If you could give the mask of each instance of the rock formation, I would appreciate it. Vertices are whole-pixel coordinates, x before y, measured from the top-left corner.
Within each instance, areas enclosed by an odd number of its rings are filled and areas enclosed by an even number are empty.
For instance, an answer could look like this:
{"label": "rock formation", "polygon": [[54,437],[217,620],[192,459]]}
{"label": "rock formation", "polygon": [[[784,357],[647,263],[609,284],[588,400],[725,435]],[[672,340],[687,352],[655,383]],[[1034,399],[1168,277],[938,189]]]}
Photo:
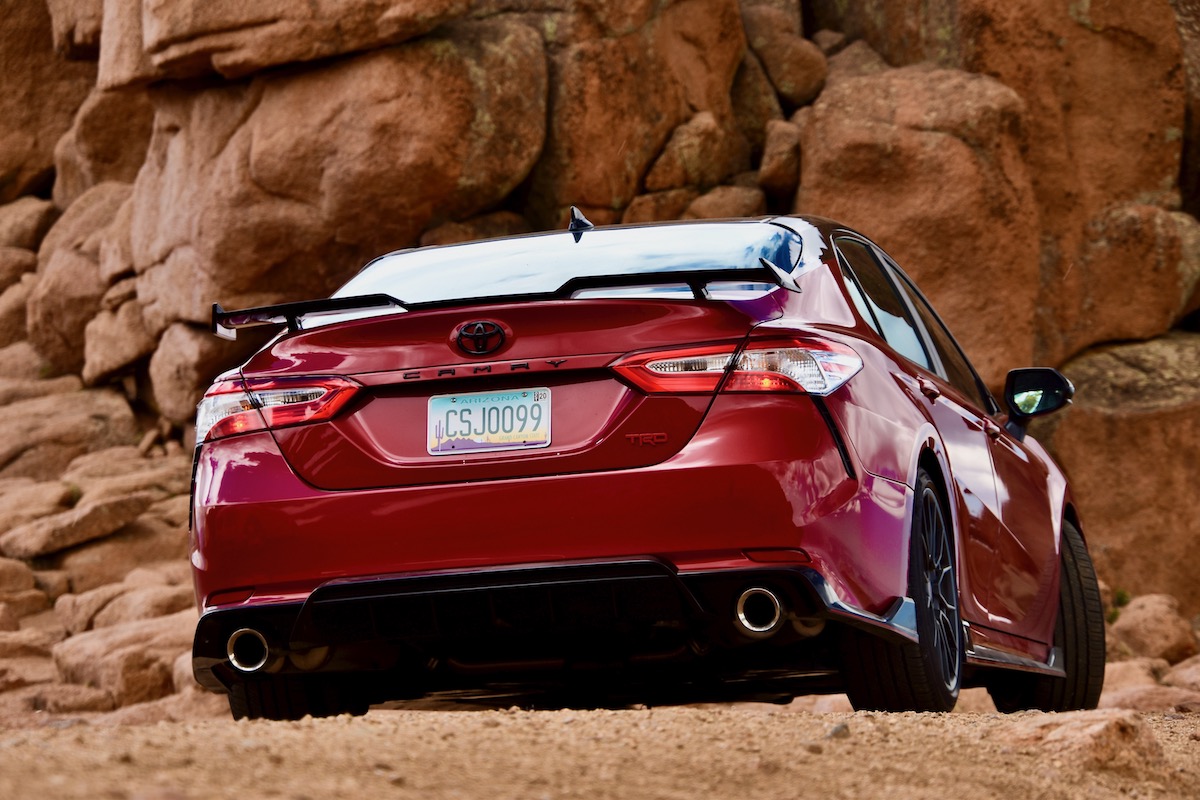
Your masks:
{"label": "rock formation", "polygon": [[[166,695],[189,682],[177,663],[191,640],[185,553],[191,417],[203,387],[256,344],[252,336],[233,346],[206,333],[210,303],[237,306],[326,295],[372,256],[393,249],[558,227],[572,203],[598,223],[802,212],[839,218],[878,240],[922,284],[993,388],[1010,368],[1037,362],[1062,367],[1079,388],[1075,405],[1037,429],[1071,475],[1101,577],[1125,592],[1174,595],[1183,620],[1200,613],[1196,464],[1200,463],[1200,262],[1199,183],[1200,5],[1190,0],[1074,4],[1049,0],[634,0],[317,0],[311,1],[13,0],[0,30],[0,538],[0,694],[58,712],[98,711]],[[1200,691],[1188,660],[1171,672],[1146,670],[1162,705],[1170,692]],[[1178,659],[1187,648],[1166,653],[1119,635],[1115,652]],[[1156,600],[1128,608],[1129,618],[1171,616]]]}

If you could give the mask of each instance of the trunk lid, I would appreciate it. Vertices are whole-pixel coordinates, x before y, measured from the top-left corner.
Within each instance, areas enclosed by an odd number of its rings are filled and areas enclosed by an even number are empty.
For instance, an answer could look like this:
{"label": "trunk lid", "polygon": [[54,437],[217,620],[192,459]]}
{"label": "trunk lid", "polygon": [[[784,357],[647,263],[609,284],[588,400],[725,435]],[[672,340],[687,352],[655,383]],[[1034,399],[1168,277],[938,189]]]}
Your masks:
{"label": "trunk lid", "polygon": [[284,336],[253,357],[243,368],[244,377],[346,376],[365,388],[331,421],[273,430],[273,434],[289,464],[304,480],[321,489],[343,490],[491,480],[642,467],[658,463],[679,452],[696,431],[712,399],[712,393],[667,395],[643,393],[608,367],[631,352],[684,346],[741,342],[756,323],[779,312],[775,302],[734,303],[608,299],[579,299],[482,305],[410,312],[344,322]]}

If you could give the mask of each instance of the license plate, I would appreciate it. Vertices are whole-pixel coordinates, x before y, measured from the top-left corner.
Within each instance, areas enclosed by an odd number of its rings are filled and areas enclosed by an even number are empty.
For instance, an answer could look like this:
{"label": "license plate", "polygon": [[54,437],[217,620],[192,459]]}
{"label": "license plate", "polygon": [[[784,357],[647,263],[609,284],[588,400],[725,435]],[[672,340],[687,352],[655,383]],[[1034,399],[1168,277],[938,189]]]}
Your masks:
{"label": "license plate", "polygon": [[551,419],[550,390],[546,386],[526,389],[440,395],[429,398],[427,425],[427,452],[432,455],[440,455],[539,448],[550,445]]}

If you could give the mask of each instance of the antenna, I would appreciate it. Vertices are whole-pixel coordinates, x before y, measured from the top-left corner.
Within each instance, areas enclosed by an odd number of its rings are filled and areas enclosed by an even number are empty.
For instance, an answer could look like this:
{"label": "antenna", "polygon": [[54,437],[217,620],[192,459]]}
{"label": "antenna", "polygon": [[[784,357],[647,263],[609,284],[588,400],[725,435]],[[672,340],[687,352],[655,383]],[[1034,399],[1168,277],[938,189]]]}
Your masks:
{"label": "antenna", "polygon": [[575,242],[579,242],[582,236],[583,231],[595,228],[594,224],[588,220],[576,206],[572,205],[570,208],[570,219],[568,229],[574,236]]}

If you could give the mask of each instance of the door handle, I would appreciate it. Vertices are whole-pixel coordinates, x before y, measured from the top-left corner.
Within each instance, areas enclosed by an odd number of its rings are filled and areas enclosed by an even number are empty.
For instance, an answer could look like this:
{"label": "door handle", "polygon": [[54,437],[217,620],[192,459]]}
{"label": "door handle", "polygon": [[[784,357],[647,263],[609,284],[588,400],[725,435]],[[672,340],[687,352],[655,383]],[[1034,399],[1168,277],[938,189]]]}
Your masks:
{"label": "door handle", "polygon": [[990,420],[985,420],[983,426],[986,433],[990,438],[994,440],[999,438],[1001,434],[1001,429],[997,424]]}
{"label": "door handle", "polygon": [[918,385],[921,393],[929,399],[934,400],[940,396],[941,392],[933,383],[924,378],[920,378],[918,381]]}

